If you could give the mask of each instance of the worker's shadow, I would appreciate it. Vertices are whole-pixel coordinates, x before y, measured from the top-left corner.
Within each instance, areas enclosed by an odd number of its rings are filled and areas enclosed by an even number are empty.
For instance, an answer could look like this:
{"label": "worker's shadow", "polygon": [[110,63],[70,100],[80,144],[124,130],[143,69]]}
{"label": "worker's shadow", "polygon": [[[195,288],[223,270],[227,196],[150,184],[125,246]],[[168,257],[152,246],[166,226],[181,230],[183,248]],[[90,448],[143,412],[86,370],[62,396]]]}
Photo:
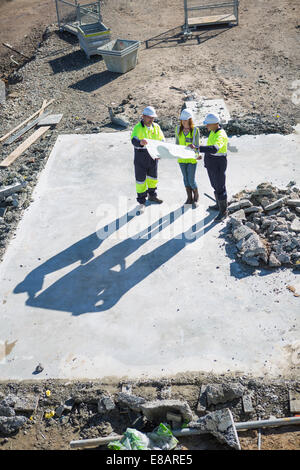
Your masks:
{"label": "worker's shadow", "polygon": [[[94,259],[93,251],[101,245],[103,236],[99,240],[99,231],[94,233],[78,242],[50,259],[34,270],[14,289],[14,293],[27,292],[29,296],[25,305],[47,309],[66,311],[70,312],[74,315],[79,315],[85,313],[105,311],[113,307],[123,295],[178,253],[189,244],[194,242],[207,232],[214,225],[212,213],[177,236],[170,239],[145,255],[141,256],[127,268],[125,259],[139,249],[158,233],[167,227],[184,214],[186,206],[183,206],[162,217],[135,235],[119,242]],[[81,260],[81,265],[59,279],[43,291],[41,291],[46,275],[70,265]],[[132,218],[127,214],[100,230],[101,234],[107,232],[108,236],[123,225]]]}

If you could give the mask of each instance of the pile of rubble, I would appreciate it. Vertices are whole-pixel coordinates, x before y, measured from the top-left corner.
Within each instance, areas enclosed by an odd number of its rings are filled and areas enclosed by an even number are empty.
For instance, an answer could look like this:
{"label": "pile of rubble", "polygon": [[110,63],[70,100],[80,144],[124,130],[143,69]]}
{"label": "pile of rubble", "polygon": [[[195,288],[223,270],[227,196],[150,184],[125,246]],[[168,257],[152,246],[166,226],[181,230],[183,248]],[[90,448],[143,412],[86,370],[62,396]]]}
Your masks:
{"label": "pile of rubble", "polygon": [[245,263],[251,266],[261,266],[275,268],[282,266],[300,269],[300,190],[295,186],[295,182],[291,181],[285,189],[279,189],[268,183],[259,184],[256,189],[252,191],[246,190],[234,195],[228,206],[229,217],[227,225],[229,231],[228,238],[234,242],[237,250],[237,257]]}
{"label": "pile of rubble", "polygon": [[[258,415],[264,419],[270,419],[275,416],[279,417],[290,416],[292,409],[288,406],[297,391],[297,382],[280,381],[275,384],[268,383],[264,377],[257,381],[245,376],[234,378],[230,376],[217,379],[213,376],[190,379],[186,385],[186,379],[175,379],[168,382],[152,382],[108,384],[72,382],[59,382],[50,380],[40,383],[8,383],[0,384],[0,445],[3,450],[13,445],[17,448],[21,444],[23,448],[60,448],[62,444],[66,448],[95,447],[119,440],[127,428],[154,438],[153,431],[156,426],[165,423],[174,436],[180,438],[176,446],[177,450],[188,444],[184,438],[202,434],[204,444],[209,434],[216,445],[239,449],[240,445],[236,430],[248,428],[250,418],[256,420]],[[60,434],[62,441],[57,440]],[[70,441],[75,438],[80,440]]]}

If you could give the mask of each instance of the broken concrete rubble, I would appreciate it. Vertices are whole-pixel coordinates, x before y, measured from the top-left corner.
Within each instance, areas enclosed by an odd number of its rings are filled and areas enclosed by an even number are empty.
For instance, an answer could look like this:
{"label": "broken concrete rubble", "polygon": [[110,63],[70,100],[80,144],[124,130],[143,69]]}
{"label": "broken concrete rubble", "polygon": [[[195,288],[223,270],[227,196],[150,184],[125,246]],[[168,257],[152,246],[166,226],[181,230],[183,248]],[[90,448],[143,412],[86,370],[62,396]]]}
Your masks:
{"label": "broken concrete rubble", "polygon": [[141,407],[146,401],[144,398],[140,397],[130,394],[122,392],[121,392],[117,394],[117,401],[121,407],[125,407],[130,409],[136,412],[140,412],[141,411]]}
{"label": "broken concrete rubble", "polygon": [[226,444],[234,449],[239,450],[241,449],[237,433],[232,415],[229,409],[218,410],[208,414],[198,419],[197,421],[189,423],[189,429],[196,429],[205,433],[209,433],[216,437],[218,441]]}
{"label": "broken concrete rubble", "polygon": [[[279,189],[268,183],[262,183],[253,191],[242,191],[229,202],[229,219],[227,224],[238,251],[237,256],[245,263],[251,266],[268,266],[272,268],[283,266],[298,268],[300,264],[297,255],[300,245],[300,241],[298,235],[300,231],[300,219],[298,209],[300,192],[298,188],[287,185],[288,189]],[[245,200],[249,200],[252,205],[245,207]],[[244,209],[240,208],[244,203]]]}
{"label": "broken concrete rubble", "polygon": [[[229,383],[225,384],[212,384],[202,385],[201,388],[197,410],[202,412],[212,405],[215,405],[223,403],[231,402],[243,396],[244,392],[244,387],[240,384]],[[200,409],[198,408],[200,404]]]}
{"label": "broken concrete rubble", "polygon": [[188,422],[193,419],[193,415],[192,411],[187,403],[179,400],[155,400],[153,401],[147,402],[141,405],[141,410],[146,418],[153,423],[158,423],[165,421],[167,418],[167,413],[171,412],[176,414],[180,413],[182,417],[183,421]]}
{"label": "broken concrete rubble", "polygon": [[17,192],[22,190],[26,185],[26,184],[25,180],[24,182],[18,183],[0,188],[0,201],[2,201],[9,196]]}
{"label": "broken concrete rubble", "polygon": [[8,416],[10,417],[4,416],[0,416],[0,433],[7,436],[13,434],[19,430],[27,421],[27,418],[24,416]]}
{"label": "broken concrete rubble", "polygon": [[113,399],[109,396],[105,396],[101,398],[98,403],[98,413],[105,413],[114,409],[115,409],[115,404]]}

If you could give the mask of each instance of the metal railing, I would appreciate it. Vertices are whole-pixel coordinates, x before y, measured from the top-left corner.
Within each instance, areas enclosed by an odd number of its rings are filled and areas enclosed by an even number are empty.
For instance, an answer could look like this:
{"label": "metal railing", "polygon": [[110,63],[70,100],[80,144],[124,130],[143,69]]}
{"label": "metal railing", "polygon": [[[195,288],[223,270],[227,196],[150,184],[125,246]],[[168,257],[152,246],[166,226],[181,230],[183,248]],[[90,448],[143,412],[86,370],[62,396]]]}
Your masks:
{"label": "metal railing", "polygon": [[76,0],[71,1],[63,0],[55,0],[58,24],[60,30],[66,30],[75,34],[77,33],[76,26],[95,23],[99,22],[101,24],[102,20],[100,5],[100,0],[98,0],[95,2],[87,4],[81,4]]}
{"label": "metal railing", "polygon": [[219,22],[216,17],[216,22],[214,23],[213,19],[206,24],[214,24],[226,23],[228,17],[228,24],[233,22],[238,26],[238,12],[239,0],[233,0],[230,2],[226,2],[214,4],[198,5],[193,6],[189,6],[189,0],[184,0],[184,16],[185,14],[184,33],[189,35],[191,32],[191,27],[199,26],[206,23],[202,21],[200,16],[199,23],[194,22],[193,26],[191,26],[192,21],[190,19],[189,12],[196,11],[200,11],[212,9],[232,9],[232,15],[219,15]]}

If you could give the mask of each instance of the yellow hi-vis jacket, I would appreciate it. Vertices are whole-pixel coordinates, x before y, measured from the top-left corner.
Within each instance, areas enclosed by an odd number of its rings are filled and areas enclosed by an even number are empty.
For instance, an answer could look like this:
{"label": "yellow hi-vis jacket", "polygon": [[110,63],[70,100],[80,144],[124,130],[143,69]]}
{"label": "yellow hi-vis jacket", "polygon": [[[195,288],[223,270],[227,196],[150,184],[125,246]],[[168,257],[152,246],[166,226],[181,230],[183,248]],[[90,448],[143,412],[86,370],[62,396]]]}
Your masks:
{"label": "yellow hi-vis jacket", "polygon": [[220,128],[215,131],[217,132],[211,131],[210,133],[207,141],[207,145],[200,145],[199,150],[199,151],[204,153],[207,155],[220,156],[227,156],[227,150],[228,138],[226,132],[223,128]]}
{"label": "yellow hi-vis jacket", "polygon": [[[186,136],[183,131],[179,133],[180,129],[180,125],[178,125],[175,130],[175,135],[176,139],[175,143],[178,145],[184,145],[189,146],[187,145],[193,144],[197,147],[199,147],[200,143],[200,133],[198,128],[194,126],[193,132],[190,131]],[[197,162],[196,158],[184,159],[186,158],[179,158],[177,163],[192,163],[196,164]]]}
{"label": "yellow hi-vis jacket", "polygon": [[164,135],[158,123],[153,122],[150,128],[146,127],[142,122],[138,122],[133,129],[131,136],[131,140],[134,139],[132,143],[133,143],[135,148],[140,149],[145,149],[145,148],[139,145],[139,140],[148,139],[152,139],[161,141],[164,140]]}

